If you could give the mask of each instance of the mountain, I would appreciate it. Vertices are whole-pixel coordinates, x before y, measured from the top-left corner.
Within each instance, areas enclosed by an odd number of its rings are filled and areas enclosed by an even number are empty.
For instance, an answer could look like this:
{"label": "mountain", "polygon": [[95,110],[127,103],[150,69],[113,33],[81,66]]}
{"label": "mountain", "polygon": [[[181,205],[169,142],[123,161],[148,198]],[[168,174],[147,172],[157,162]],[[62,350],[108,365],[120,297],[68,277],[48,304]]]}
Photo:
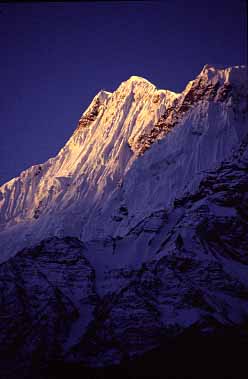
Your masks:
{"label": "mountain", "polygon": [[[54,364],[96,368],[132,361],[166,345],[166,349],[162,351],[162,362],[168,367],[170,363],[169,355],[174,343],[186,334],[186,349],[193,337],[203,347],[207,336],[222,336],[234,333],[237,342],[248,346],[247,324],[248,316],[248,263],[247,244],[248,222],[247,192],[248,184],[248,114],[246,70],[244,66],[221,69],[206,65],[196,79],[190,82],[181,94],[157,89],[144,78],[132,77],[121,85],[113,94],[103,91],[99,92],[81,118],[73,135],[59,154],[42,165],[34,166],[1,187],[1,224],[0,307],[0,371],[5,378],[26,377],[38,377],[40,370],[50,369]],[[209,357],[216,343],[214,338],[206,352]],[[227,352],[227,344],[222,342],[221,349]]]}
{"label": "mountain", "polygon": [[244,66],[218,70],[213,67],[206,65],[196,79],[190,82],[182,93],[178,94],[165,90],[159,90],[145,79],[134,76],[121,84],[113,94],[103,91],[99,92],[81,118],[73,135],[57,155],[43,164],[31,167],[12,180],[0,187],[0,216],[2,253],[0,257],[2,261],[22,248],[33,245],[45,238],[56,236],[73,236],[83,240],[101,239],[110,236],[122,236],[142,219],[152,212],[171,205],[174,199],[184,192],[186,185],[195,190],[203,171],[212,167],[225,159],[242,140],[247,130],[247,92],[246,71]]}
{"label": "mountain", "polygon": [[[196,191],[176,200],[172,209],[155,212],[142,221],[122,238],[84,243],[73,237],[54,237],[43,241],[35,247],[23,250],[0,266],[1,316],[0,331],[1,371],[7,379],[19,377],[20,372],[30,376],[30,369],[39,370],[55,362],[59,365],[82,364],[92,368],[116,364],[141,356],[168,341],[166,357],[170,355],[175,346],[170,339],[180,337],[187,331],[191,333],[183,344],[184,348],[198,336],[219,335],[219,339],[195,340],[206,351],[205,341],[210,350],[205,353],[215,359],[211,354],[216,342],[226,354],[232,350],[232,358],[235,354],[232,345],[227,350],[225,343],[231,341],[229,331],[235,329],[236,344],[243,342],[243,348],[247,347],[248,339],[247,329],[248,311],[248,257],[247,253],[248,213],[247,201],[248,171],[248,139],[246,138],[230,160],[224,161],[217,169],[208,172]],[[173,373],[177,372],[177,368],[162,358]],[[181,357],[185,363],[190,357],[185,351]],[[109,268],[104,267],[103,262],[108,262]],[[149,256],[144,257],[144,252],[149,252]],[[194,355],[198,351],[193,347]],[[140,258],[137,265],[138,254]]]}

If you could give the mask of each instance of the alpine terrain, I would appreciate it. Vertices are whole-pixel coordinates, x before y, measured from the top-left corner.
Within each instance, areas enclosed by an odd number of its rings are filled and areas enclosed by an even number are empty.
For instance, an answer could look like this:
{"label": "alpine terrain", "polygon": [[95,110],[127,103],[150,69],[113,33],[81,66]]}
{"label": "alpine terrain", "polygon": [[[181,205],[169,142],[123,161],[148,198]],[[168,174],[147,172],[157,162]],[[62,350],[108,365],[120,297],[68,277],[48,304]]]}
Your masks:
{"label": "alpine terrain", "polygon": [[171,344],[187,334],[204,338],[222,336],[232,332],[248,345],[248,96],[247,70],[244,65],[221,69],[206,64],[199,75],[186,86],[181,94],[159,89],[144,78],[133,76],[119,86],[115,92],[100,91],[81,117],[71,138],[55,157],[42,164],[33,166],[0,187],[0,373],[2,378],[36,377],[55,366],[98,368],[112,366],[141,359],[165,345],[167,353],[163,354],[163,363],[169,367]]}

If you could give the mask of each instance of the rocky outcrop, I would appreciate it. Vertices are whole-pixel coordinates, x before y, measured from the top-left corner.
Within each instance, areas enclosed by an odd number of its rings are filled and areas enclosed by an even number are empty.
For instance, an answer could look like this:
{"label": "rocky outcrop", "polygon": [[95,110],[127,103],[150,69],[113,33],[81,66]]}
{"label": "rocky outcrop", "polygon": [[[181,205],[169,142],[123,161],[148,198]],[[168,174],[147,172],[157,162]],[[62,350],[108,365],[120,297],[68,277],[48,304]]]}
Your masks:
{"label": "rocky outcrop", "polygon": [[[166,110],[148,133],[141,134],[137,140],[134,149],[137,155],[142,155],[156,141],[167,135],[175,125],[182,121],[186,113],[201,102],[205,101],[230,103],[235,113],[239,111],[240,104],[247,103],[241,111],[245,114],[247,111],[248,98],[247,91],[247,87],[245,91],[245,76],[242,83],[233,80],[232,76],[227,72],[224,82],[222,75],[216,75],[216,69],[208,65],[205,65],[202,71],[196,79],[189,83],[185,90],[182,92],[181,96],[175,99],[174,101]],[[208,74],[212,72],[213,78]]]}
{"label": "rocky outcrop", "polygon": [[248,287],[243,285],[239,280],[228,274],[220,263],[209,260],[204,262],[195,258],[183,257],[175,254],[143,265],[141,269],[133,273],[131,280],[126,278],[126,286],[114,294],[104,297],[98,308],[87,334],[80,344],[73,348],[67,359],[72,362],[80,361],[91,366],[107,365],[120,362],[125,359],[141,355],[145,352],[159,346],[162,340],[172,336],[177,336],[193,326],[201,334],[211,334],[226,326],[241,326],[246,324],[248,315]]}

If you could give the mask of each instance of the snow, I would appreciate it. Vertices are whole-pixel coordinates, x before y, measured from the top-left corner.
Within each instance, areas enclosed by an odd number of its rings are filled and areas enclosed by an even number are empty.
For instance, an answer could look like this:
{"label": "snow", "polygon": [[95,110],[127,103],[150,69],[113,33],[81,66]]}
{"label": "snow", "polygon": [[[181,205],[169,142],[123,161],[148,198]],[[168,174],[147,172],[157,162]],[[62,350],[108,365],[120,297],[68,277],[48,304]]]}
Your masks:
{"label": "snow", "polygon": [[[32,245],[49,236],[55,235],[60,236],[69,235],[78,237],[86,241],[125,234],[143,218],[155,211],[171,205],[176,197],[183,193],[185,189],[194,190],[205,170],[215,166],[230,154],[233,148],[238,145],[247,131],[247,117],[240,108],[239,113],[235,112],[231,102],[211,101],[207,98],[196,103],[185,113],[181,113],[178,121],[166,136],[156,139],[143,156],[139,156],[135,146],[140,137],[148,134],[169,108],[174,108],[176,103],[182,105],[188,93],[202,78],[205,86],[219,81],[221,85],[230,82],[234,87],[245,110],[245,95],[247,90],[243,81],[246,74],[244,66],[234,67],[220,70],[206,65],[197,77],[189,83],[181,94],[157,88],[147,80],[138,76],[132,76],[124,82],[112,93],[102,90],[97,94],[80,119],[77,128],[70,139],[57,155],[43,164],[32,166],[0,188],[0,238],[2,249],[0,260],[4,260],[27,244]],[[119,206],[125,206],[128,210],[128,215],[119,215]]]}
{"label": "snow", "polygon": [[247,71],[246,66],[243,65],[239,66],[235,66],[222,69],[218,69],[211,65],[207,64],[206,64],[201,72],[199,76],[210,81],[212,80],[219,81],[224,84],[225,83],[231,83],[231,84],[235,83],[240,85],[241,84],[245,82],[247,78]]}
{"label": "snow", "polygon": [[[127,143],[126,130],[131,135],[136,123],[129,114],[131,110],[142,112],[140,105],[155,101],[158,113],[164,98],[144,82],[139,80],[137,91],[135,86],[123,97],[119,110],[113,109],[116,121],[110,116],[111,127],[107,131],[110,140],[106,142],[105,132],[108,125],[102,121],[115,94],[95,98],[86,112],[72,138],[58,156],[41,165],[34,166],[20,175],[6,191],[4,214],[10,223],[1,233],[2,261],[17,250],[47,236],[53,237],[30,249],[25,249],[0,267],[0,286],[3,293],[5,326],[0,329],[3,351],[15,352],[11,359],[20,354],[24,362],[30,362],[30,357],[38,351],[42,358],[53,360],[56,345],[56,359],[98,367],[121,362],[126,356],[135,357],[160,346],[162,337],[178,335],[192,328],[202,334],[210,334],[231,326],[233,332],[245,332],[248,312],[247,238],[247,179],[248,145],[247,120],[236,110],[236,118],[226,101],[210,101],[205,98],[187,111],[169,133],[159,141],[154,141],[145,153],[138,157]],[[21,209],[26,201],[35,206],[35,218],[30,216],[34,209],[26,209],[26,220]],[[39,186],[52,184],[45,197]],[[13,349],[17,337],[21,338],[20,350]],[[67,236],[79,234],[86,242]],[[142,91],[143,95],[136,104],[134,100]],[[89,141],[92,145],[85,156],[88,146],[84,141]],[[42,349],[40,343],[40,335],[45,338]],[[20,204],[14,208],[15,195]],[[11,219],[11,212],[16,212],[15,219]],[[113,102],[118,109],[118,100]]]}

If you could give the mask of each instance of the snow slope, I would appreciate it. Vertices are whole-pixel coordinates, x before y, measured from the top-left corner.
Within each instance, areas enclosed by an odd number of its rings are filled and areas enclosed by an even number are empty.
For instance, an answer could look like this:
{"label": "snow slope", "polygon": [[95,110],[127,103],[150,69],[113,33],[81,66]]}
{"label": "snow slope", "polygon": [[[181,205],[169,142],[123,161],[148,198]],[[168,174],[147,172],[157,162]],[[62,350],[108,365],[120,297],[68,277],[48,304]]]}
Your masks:
{"label": "snow slope", "polygon": [[0,242],[2,247],[0,260],[5,260],[21,248],[35,244],[45,238],[56,236],[74,236],[86,241],[124,235],[142,219],[153,212],[170,205],[189,185],[192,191],[197,186],[204,170],[214,167],[231,153],[232,149],[240,143],[247,132],[247,92],[246,69],[242,65],[220,70],[206,64],[196,79],[190,82],[180,95],[167,90],[159,90],[147,80],[134,75],[119,86],[115,92],[100,91],[80,119],[76,130],[57,156],[40,165],[33,166],[0,188]]}

